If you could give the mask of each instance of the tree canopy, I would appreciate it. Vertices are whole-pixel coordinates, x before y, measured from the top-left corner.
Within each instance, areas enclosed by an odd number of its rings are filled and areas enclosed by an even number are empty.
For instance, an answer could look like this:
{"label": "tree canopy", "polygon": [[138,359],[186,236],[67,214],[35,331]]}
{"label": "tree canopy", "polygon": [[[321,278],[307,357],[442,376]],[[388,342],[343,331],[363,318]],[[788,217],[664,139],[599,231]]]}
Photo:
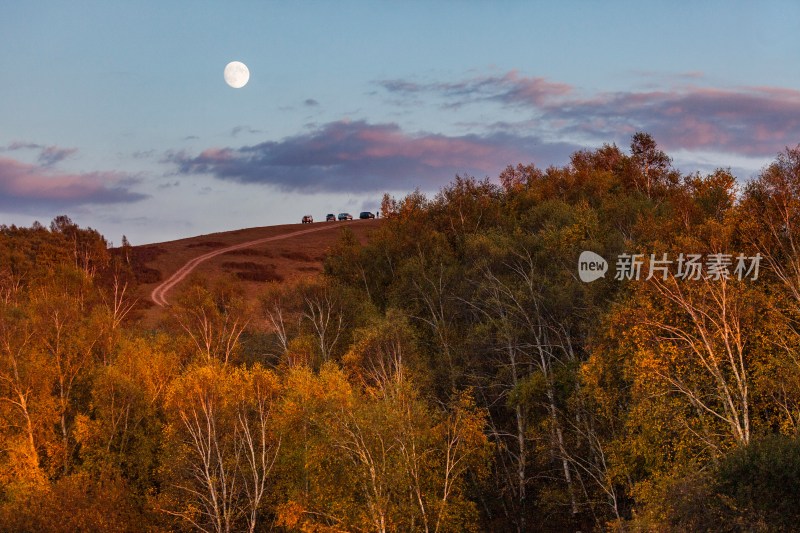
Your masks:
{"label": "tree canopy", "polygon": [[[327,255],[322,276],[299,282],[265,282],[257,306],[249,306],[234,278],[213,283],[197,276],[184,284],[166,320],[147,330],[136,319],[137,250],[123,236],[123,246],[113,250],[99,233],[58,215],[49,226],[0,227],[0,527],[9,531],[521,531],[767,531],[792,529],[800,504],[800,326],[800,147],[788,148],[749,182],[737,181],[728,169],[682,175],[648,133],[635,133],[628,153],[613,145],[576,152],[564,167],[509,166],[495,180],[458,176],[431,198],[417,190],[400,199],[383,196],[383,222],[364,245],[345,229]],[[605,259],[609,272],[588,284],[578,277],[578,257],[586,250]],[[614,275],[624,262],[635,260],[641,276]]]}

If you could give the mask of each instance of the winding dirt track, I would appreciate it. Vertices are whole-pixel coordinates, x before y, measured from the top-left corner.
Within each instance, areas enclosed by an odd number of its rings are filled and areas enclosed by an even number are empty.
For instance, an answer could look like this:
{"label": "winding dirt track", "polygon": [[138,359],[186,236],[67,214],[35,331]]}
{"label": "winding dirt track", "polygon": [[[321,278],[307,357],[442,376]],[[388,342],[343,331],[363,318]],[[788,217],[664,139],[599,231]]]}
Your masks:
{"label": "winding dirt track", "polygon": [[297,231],[276,236],[258,239],[218,249],[201,255],[194,258],[189,261],[166,280],[153,289],[151,293],[151,300],[160,307],[169,306],[166,296],[167,292],[189,275],[198,265],[209,259],[230,251],[237,250],[270,242],[289,238],[315,232],[328,230],[336,228],[340,228],[345,225],[354,224],[355,220],[342,223],[332,224],[325,224],[320,227]]}

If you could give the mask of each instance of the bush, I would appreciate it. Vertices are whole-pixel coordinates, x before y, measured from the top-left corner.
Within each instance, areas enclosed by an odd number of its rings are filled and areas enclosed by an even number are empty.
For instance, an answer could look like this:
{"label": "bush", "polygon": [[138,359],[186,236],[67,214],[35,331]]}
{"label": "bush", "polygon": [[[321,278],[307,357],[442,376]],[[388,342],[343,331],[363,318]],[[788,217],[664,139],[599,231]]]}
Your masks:
{"label": "bush", "polygon": [[772,435],[752,442],[747,446],[736,450],[725,457],[720,466],[717,477],[717,490],[742,525],[750,531],[754,527],[764,527],[768,530],[795,530],[800,522],[800,438]]}

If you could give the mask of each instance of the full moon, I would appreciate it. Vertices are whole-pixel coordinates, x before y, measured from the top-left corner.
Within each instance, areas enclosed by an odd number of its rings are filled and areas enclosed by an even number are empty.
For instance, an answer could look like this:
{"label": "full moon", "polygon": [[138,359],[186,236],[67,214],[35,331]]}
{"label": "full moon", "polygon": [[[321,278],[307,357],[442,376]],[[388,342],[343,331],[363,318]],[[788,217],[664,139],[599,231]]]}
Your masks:
{"label": "full moon", "polygon": [[248,67],[243,63],[238,61],[234,61],[227,64],[224,70],[224,80],[229,86],[237,89],[246,85],[250,75]]}

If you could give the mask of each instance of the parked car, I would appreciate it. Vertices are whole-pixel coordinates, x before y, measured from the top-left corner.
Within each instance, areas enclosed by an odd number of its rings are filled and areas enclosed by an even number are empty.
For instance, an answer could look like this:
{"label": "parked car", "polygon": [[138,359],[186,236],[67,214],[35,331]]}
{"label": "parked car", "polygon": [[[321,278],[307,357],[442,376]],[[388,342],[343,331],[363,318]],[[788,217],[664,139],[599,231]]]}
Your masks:
{"label": "parked car", "polygon": [[349,213],[341,213],[338,215],[338,219],[339,221],[348,220],[353,220],[353,218],[351,214]]}
{"label": "parked car", "polygon": [[310,215],[304,215],[302,218],[302,223],[313,223],[313,217]]}
{"label": "parked car", "polygon": [[326,222],[331,221],[336,221],[336,215],[330,213],[326,215]]}
{"label": "parked car", "polygon": [[361,212],[359,216],[360,219],[373,219],[375,218],[375,214],[371,212],[365,211],[366,212]]}

